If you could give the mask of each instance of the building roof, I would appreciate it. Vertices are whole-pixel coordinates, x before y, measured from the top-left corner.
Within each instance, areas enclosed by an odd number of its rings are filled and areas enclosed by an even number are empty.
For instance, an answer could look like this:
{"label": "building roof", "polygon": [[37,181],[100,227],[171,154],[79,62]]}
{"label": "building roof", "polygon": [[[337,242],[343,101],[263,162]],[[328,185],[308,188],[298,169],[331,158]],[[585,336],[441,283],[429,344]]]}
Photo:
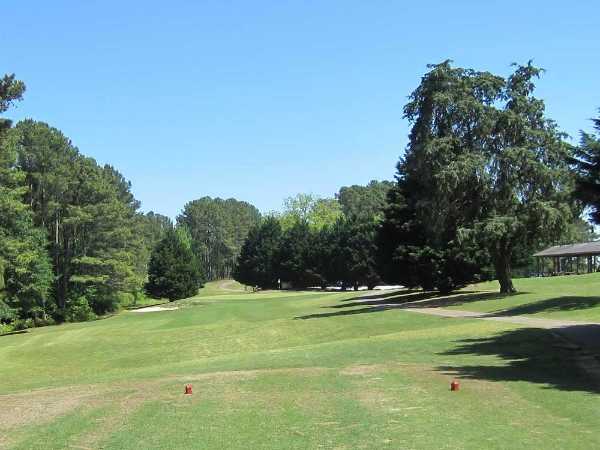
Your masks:
{"label": "building roof", "polygon": [[594,242],[581,243],[565,245],[553,246],[534,254],[537,257],[577,256],[596,255],[600,255],[600,241],[592,241]]}

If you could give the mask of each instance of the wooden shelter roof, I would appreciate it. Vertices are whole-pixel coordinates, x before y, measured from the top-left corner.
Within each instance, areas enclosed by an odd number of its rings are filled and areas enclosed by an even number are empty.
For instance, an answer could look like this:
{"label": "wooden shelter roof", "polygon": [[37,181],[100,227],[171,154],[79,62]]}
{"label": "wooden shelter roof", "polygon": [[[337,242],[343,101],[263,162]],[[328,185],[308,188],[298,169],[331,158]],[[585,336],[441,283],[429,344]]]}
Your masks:
{"label": "wooden shelter roof", "polygon": [[554,246],[550,247],[534,254],[533,256],[540,257],[557,257],[580,256],[600,255],[600,240],[591,242]]}

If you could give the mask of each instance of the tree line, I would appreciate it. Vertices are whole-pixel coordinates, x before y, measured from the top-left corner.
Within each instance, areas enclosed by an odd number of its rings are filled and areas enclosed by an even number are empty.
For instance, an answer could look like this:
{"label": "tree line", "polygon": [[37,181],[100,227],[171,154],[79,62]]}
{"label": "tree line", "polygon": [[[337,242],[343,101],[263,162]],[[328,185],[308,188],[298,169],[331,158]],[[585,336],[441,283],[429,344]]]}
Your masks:
{"label": "tree line", "polygon": [[204,197],[188,202],[184,207],[182,212],[177,218],[177,226],[186,228],[190,232],[192,250],[202,267],[207,280],[230,278],[242,245],[250,228],[260,222],[261,215],[258,209],[251,204],[231,198],[227,199]]}
{"label": "tree line", "polygon": [[[476,281],[497,278],[502,292],[514,293],[513,273],[530,265],[532,252],[547,245],[594,239],[593,230],[583,218],[588,210],[594,223],[600,223],[600,118],[593,121],[597,134],[582,132],[579,146],[570,145],[554,121],[547,117],[544,102],[535,95],[535,83],[543,71],[530,63],[516,67],[508,77],[456,67],[448,61],[430,67],[404,108],[404,116],[411,124],[408,146],[397,164],[395,180],[342,187],[334,198],[319,198],[306,193],[285,199],[282,211],[263,215],[251,204],[237,200],[205,197],[187,203],[175,221],[154,212],[142,213],[129,183],[119,171],[84,155],[60,130],[40,121],[24,120],[14,125],[9,119],[0,116],[0,328],[14,328],[66,321],[87,320],[149,297],[175,299],[193,296],[206,280],[232,277],[245,284],[273,289],[282,283],[297,288],[336,284],[344,288],[371,287],[383,282],[448,292]],[[0,79],[0,115],[22,99],[26,86],[11,74]]]}
{"label": "tree line", "polygon": [[[11,323],[20,327],[67,321],[86,320],[114,310],[121,304],[131,304],[143,294],[149,255],[155,244],[172,225],[169,218],[153,213],[144,214],[139,211],[140,204],[133,196],[130,183],[111,165],[100,166],[94,159],[84,156],[61,131],[40,121],[24,120],[13,126],[9,119],[2,118],[0,122],[0,323]],[[0,113],[4,113],[15,102],[21,100],[26,86],[12,75],[6,75],[0,81]]]}
{"label": "tree line", "polygon": [[284,287],[302,288],[337,284],[344,288],[350,287],[356,289],[361,285],[372,287],[381,282],[376,265],[377,250],[375,240],[378,225],[384,213],[387,193],[394,186],[390,181],[374,181],[365,186],[355,186],[342,187],[335,198],[317,198],[309,194],[300,194],[285,200],[283,212],[267,215],[261,223],[251,228],[241,250],[233,276],[238,282],[262,288],[278,288],[282,281]]}
{"label": "tree line", "polygon": [[[331,223],[314,227],[301,201],[294,217],[269,217],[251,230],[241,252],[234,275],[241,282],[267,288],[276,286],[279,279],[298,288],[331,284],[372,286],[379,281],[444,292],[449,292],[473,282],[496,278],[503,293],[516,292],[512,281],[514,269],[527,267],[534,251],[549,245],[594,239],[593,229],[583,218],[585,207],[591,206],[593,221],[600,222],[600,145],[597,135],[582,132],[580,147],[569,144],[555,122],[546,116],[544,101],[535,96],[535,83],[543,71],[532,64],[517,65],[507,78],[489,72],[453,67],[450,61],[431,66],[409,98],[403,115],[411,124],[408,146],[396,167],[396,175],[379,206],[374,209],[368,199],[376,190],[364,187],[360,195],[350,190],[340,190],[338,201],[351,196],[357,200]],[[600,119],[594,122],[600,132]]]}

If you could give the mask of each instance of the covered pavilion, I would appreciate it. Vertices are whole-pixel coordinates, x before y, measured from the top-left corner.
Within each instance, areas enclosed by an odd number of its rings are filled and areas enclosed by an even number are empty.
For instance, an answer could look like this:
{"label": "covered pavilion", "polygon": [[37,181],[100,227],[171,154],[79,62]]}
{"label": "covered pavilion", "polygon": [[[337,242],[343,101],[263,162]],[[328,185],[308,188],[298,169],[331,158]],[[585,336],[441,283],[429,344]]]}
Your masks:
{"label": "covered pavilion", "polygon": [[[600,241],[595,241],[591,242],[553,246],[532,255],[537,258],[538,268],[538,274],[541,276],[580,273],[589,273],[598,271],[598,255],[600,255]],[[546,264],[549,259],[551,264]],[[546,271],[546,266],[551,269]]]}

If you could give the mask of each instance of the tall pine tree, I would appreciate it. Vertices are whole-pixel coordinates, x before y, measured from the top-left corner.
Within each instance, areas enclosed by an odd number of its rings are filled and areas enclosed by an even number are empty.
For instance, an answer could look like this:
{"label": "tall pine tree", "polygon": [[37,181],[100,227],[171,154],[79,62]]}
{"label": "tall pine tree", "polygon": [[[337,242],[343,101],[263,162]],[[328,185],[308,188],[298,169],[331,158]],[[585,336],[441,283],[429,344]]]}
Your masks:
{"label": "tall pine tree", "polygon": [[[46,241],[44,232],[34,226],[31,209],[22,200],[27,191],[24,173],[19,170],[16,163],[16,153],[10,143],[11,137],[9,131],[12,121],[0,117],[0,321],[11,321],[17,318],[43,320],[53,311],[52,302],[48,302],[49,290],[52,280],[51,266],[46,251]],[[14,75],[8,75],[0,79],[0,114],[5,112],[13,102],[20,100],[25,89],[24,84],[16,79]]]}

